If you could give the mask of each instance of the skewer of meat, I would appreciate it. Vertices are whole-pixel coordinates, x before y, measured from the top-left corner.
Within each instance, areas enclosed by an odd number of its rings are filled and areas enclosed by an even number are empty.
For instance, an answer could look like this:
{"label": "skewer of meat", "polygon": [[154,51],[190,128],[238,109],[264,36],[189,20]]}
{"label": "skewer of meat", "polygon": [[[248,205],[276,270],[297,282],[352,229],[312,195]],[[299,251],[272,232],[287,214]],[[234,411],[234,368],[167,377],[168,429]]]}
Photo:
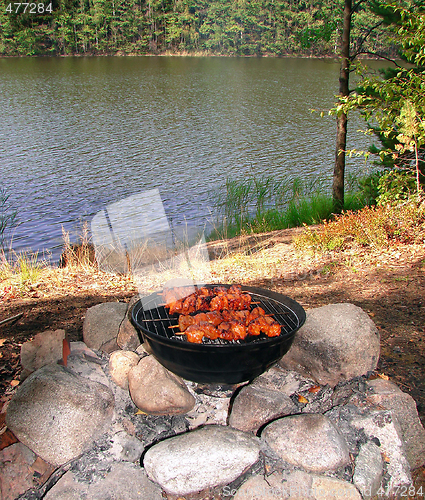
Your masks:
{"label": "skewer of meat", "polygon": [[194,316],[180,315],[179,320],[179,325],[172,325],[180,328],[179,334],[185,334],[188,342],[201,343],[204,337],[214,340],[218,338],[226,340],[244,340],[248,335],[259,336],[262,332],[269,337],[279,336],[281,332],[281,326],[273,318],[266,314],[262,308],[256,308],[252,311],[231,311],[200,313]]}
{"label": "skewer of meat", "polygon": [[212,324],[215,328],[224,320],[220,313],[213,311],[211,312],[203,313],[199,313],[195,316],[185,315],[180,315],[178,325],[172,325],[173,328],[178,327],[181,333],[183,333],[187,330],[189,326],[194,325],[198,325],[202,323],[200,322]]}
{"label": "skewer of meat", "polygon": [[255,307],[252,311],[244,310],[229,310],[204,312],[199,313],[193,316],[180,314],[178,322],[178,325],[172,325],[168,328],[178,328],[182,334],[189,326],[199,324],[202,322],[206,322],[211,324],[216,327],[221,323],[235,321],[247,327],[249,323],[260,316],[268,316],[261,307]]}
{"label": "skewer of meat", "polygon": [[202,343],[204,337],[214,340],[219,338],[230,341],[235,340],[243,340],[249,335],[257,336],[263,333],[269,337],[280,336],[281,326],[271,318],[267,317],[258,317],[249,324],[248,327],[234,320],[220,323],[216,329],[212,324],[205,322],[198,324],[192,324],[184,332],[188,341],[194,343]]}
{"label": "skewer of meat", "polygon": [[[169,314],[191,314],[198,311],[220,311],[224,309],[239,310],[245,310],[249,309],[252,303],[252,299],[250,295],[246,293],[241,293],[241,289],[234,285],[229,288],[221,287],[212,288],[213,294],[209,294],[210,289],[203,287],[196,292],[189,294],[188,296],[176,299],[176,295],[169,291],[163,295],[166,302],[165,307],[169,308]],[[230,290],[237,293],[230,293]]]}

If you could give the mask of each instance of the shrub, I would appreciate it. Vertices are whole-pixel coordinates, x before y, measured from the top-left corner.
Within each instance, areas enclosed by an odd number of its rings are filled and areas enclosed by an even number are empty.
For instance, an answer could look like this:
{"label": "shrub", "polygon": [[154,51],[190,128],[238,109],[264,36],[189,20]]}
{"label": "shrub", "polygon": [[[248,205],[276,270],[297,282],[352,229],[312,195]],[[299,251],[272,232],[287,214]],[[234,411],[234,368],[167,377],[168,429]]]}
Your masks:
{"label": "shrub", "polygon": [[379,178],[378,185],[377,205],[395,204],[409,199],[417,190],[415,176],[411,171],[404,171],[395,169],[393,170],[387,171]]}
{"label": "shrub", "polygon": [[326,223],[316,231],[307,229],[293,241],[298,248],[308,248],[319,252],[342,249],[354,244],[374,248],[384,247],[394,242],[407,243],[425,243],[425,201],[419,201],[414,197],[403,203],[366,207],[356,212],[346,212],[336,217],[333,221]]}

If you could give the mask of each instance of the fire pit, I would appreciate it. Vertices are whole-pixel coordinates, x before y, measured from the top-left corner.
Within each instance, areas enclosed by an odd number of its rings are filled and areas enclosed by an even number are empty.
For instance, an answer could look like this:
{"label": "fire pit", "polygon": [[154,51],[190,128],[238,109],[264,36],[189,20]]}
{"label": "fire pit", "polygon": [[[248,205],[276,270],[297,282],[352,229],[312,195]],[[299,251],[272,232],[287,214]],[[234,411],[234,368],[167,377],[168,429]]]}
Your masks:
{"label": "fire pit", "polygon": [[[281,335],[274,337],[248,337],[244,340],[234,341],[230,343],[191,343],[175,336],[172,326],[178,324],[178,315],[170,315],[164,305],[161,293],[154,293],[138,301],[132,310],[132,320],[139,331],[147,348],[165,368],[185,379],[201,383],[234,384],[254,379],[275,363],[289,350],[296,332],[304,323],[306,316],[302,306],[289,297],[262,288],[242,287],[242,292],[249,293],[255,306],[259,305],[281,325]],[[230,285],[206,285],[210,287],[221,286],[230,287]]]}

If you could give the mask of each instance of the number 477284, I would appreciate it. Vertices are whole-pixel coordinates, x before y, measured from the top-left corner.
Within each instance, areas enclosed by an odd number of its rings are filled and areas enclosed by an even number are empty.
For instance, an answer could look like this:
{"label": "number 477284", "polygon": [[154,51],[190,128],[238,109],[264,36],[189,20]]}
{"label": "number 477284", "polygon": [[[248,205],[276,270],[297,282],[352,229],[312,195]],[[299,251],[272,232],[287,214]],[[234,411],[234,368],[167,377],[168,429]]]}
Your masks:
{"label": "number 477284", "polygon": [[6,13],[21,13],[38,14],[51,13],[53,9],[52,8],[52,3],[47,4],[41,3],[9,3],[6,9]]}

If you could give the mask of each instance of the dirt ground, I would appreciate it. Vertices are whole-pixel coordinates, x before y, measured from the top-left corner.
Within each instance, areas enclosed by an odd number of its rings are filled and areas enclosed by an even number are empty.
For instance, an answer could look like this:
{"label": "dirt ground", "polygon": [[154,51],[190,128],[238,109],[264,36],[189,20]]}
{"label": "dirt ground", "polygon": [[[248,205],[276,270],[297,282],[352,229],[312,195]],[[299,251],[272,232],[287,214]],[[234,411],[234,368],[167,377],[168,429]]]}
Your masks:
{"label": "dirt ground", "polygon": [[[285,294],[296,300],[306,309],[333,303],[350,302],[362,308],[373,319],[381,335],[381,357],[376,371],[382,376],[387,376],[413,397],[416,402],[421,421],[425,427],[425,246],[401,245],[382,250],[356,249],[346,252],[316,256],[297,252],[291,240],[301,230],[295,229],[218,243],[210,246],[210,258],[219,257],[211,262],[211,275],[215,282],[235,282],[268,288]],[[79,269],[53,270],[23,292],[0,280],[0,321],[19,315],[21,316],[0,326],[0,405],[7,403],[19,383],[19,356],[21,344],[45,329],[64,329],[71,340],[82,340],[82,326],[86,310],[93,305],[108,301],[127,301],[138,292],[131,277],[115,276]],[[425,484],[425,469],[416,472],[418,484]]]}

